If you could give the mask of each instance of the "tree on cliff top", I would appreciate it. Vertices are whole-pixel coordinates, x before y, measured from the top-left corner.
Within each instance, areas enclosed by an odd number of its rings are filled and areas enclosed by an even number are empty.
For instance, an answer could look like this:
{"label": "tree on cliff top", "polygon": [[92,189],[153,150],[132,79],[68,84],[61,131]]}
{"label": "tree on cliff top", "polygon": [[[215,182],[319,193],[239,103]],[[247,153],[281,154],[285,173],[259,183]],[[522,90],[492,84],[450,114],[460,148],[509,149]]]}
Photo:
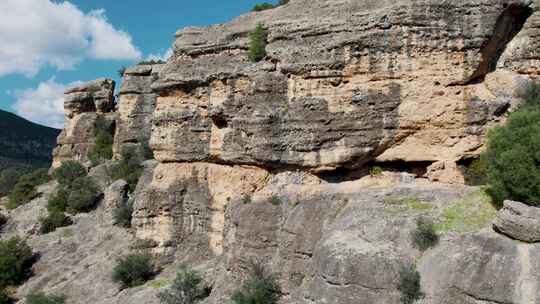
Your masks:
{"label": "tree on cliff top", "polygon": [[266,43],[267,33],[262,24],[260,22],[253,32],[249,36],[250,40],[248,57],[252,62],[257,62],[263,59],[266,55]]}

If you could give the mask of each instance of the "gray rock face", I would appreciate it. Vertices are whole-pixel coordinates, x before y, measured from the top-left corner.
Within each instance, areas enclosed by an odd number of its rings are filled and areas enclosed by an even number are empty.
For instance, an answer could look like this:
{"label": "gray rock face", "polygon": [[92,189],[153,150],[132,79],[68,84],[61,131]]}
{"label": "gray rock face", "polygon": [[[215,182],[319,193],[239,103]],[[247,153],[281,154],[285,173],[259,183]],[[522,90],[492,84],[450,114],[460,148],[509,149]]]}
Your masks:
{"label": "gray rock face", "polygon": [[519,202],[506,200],[508,201],[504,201],[504,207],[498,212],[497,216],[493,222],[493,226],[496,231],[518,240],[528,242],[540,242],[540,208],[529,206]]}
{"label": "gray rock face", "polygon": [[114,152],[117,156],[122,152],[122,148],[128,146],[135,146],[143,143],[147,145],[150,137],[151,127],[151,120],[155,107],[156,95],[152,92],[151,87],[152,83],[157,79],[157,73],[161,70],[161,65],[136,65],[138,66],[126,69],[119,93],[118,115],[115,138],[113,148]]}
{"label": "gray rock face", "polygon": [[[430,179],[444,182],[463,183],[464,178],[455,161],[479,154],[487,126],[499,121],[513,99],[513,89],[517,80],[536,70],[534,60],[526,60],[522,53],[537,54],[527,42],[538,32],[538,18],[530,1],[503,2],[494,0],[440,2],[436,1],[325,1],[297,0],[276,9],[245,15],[229,23],[203,28],[189,28],[178,32],[174,47],[175,55],[164,66],[152,88],[158,94],[150,144],[160,162],[184,162],[201,161],[280,168],[299,168],[317,171],[346,167],[361,167],[367,162],[417,162],[447,164],[427,172]],[[261,22],[267,30],[267,57],[257,64],[247,60],[248,35]]]}
{"label": "gray rock face", "polygon": [[116,118],[114,111],[114,94],[115,82],[110,79],[99,79],[68,89],[65,93],[64,107],[66,114],[66,124],[64,129],[59,136],[57,140],[57,146],[53,152],[53,168],[60,166],[61,162],[68,160],[75,160],[80,162],[85,165],[88,165],[88,153],[93,145],[95,140],[95,124],[97,120],[101,118],[113,125]]}

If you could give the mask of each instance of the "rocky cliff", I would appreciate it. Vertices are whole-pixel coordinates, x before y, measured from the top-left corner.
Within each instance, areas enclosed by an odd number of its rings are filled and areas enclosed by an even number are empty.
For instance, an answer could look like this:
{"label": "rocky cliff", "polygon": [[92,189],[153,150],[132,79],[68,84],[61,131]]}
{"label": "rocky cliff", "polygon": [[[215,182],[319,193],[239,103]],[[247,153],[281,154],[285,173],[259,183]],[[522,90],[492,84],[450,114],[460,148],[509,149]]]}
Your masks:
{"label": "rocky cliff", "polygon": [[[66,92],[67,127],[59,139],[55,155],[55,166],[68,158],[87,163],[87,152],[93,141],[92,125],[98,117],[106,117],[113,125],[115,158],[124,147],[148,142],[158,162],[148,162],[133,197],[135,201],[132,236],[116,238],[120,247],[113,249],[97,235],[90,235],[92,247],[79,247],[83,232],[71,241],[74,256],[105,248],[112,254],[102,261],[89,258],[91,272],[73,257],[68,263],[74,274],[63,279],[45,270],[55,264],[45,259],[38,262],[37,275],[21,291],[38,286],[52,290],[80,290],[80,281],[98,281],[101,289],[115,288],[103,268],[135,238],[144,241],[165,266],[162,276],[142,287],[116,293],[70,292],[79,303],[130,303],[137,300],[155,304],[156,282],[168,282],[177,264],[187,263],[202,271],[214,288],[206,303],[225,303],[244,276],[247,262],[254,257],[269,265],[279,276],[283,303],[400,303],[399,272],[403,265],[417,264],[426,303],[540,303],[538,283],[540,244],[517,242],[492,230],[490,223],[496,212],[480,189],[464,185],[464,167],[481,152],[488,127],[505,121],[506,113],[521,100],[514,94],[539,74],[540,3],[526,0],[418,1],[291,0],[287,5],[266,11],[244,15],[228,23],[205,28],[189,28],[177,32],[173,56],[165,65],[139,66],[126,70],[115,110],[112,81],[100,80]],[[442,239],[438,246],[423,253],[412,247],[409,236],[418,217],[434,218]],[[248,36],[259,22],[267,29],[266,57],[256,64],[247,60]],[[36,237],[35,245],[52,257],[57,248],[45,244]],[[72,229],[88,230],[88,219],[80,218]],[[370,176],[367,170],[375,165],[383,168],[382,176]],[[112,221],[99,215],[100,232]]]}

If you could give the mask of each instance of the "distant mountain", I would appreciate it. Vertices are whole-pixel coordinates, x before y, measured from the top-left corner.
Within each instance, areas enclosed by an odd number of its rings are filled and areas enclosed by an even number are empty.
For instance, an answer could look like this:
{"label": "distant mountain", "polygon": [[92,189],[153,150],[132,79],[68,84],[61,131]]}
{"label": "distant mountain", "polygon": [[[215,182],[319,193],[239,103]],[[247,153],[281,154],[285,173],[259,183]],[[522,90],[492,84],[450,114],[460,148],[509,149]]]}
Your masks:
{"label": "distant mountain", "polygon": [[50,164],[52,157],[52,151],[55,145],[57,137],[61,131],[60,130],[36,124],[9,112],[0,110],[0,170],[19,165],[46,166]]}

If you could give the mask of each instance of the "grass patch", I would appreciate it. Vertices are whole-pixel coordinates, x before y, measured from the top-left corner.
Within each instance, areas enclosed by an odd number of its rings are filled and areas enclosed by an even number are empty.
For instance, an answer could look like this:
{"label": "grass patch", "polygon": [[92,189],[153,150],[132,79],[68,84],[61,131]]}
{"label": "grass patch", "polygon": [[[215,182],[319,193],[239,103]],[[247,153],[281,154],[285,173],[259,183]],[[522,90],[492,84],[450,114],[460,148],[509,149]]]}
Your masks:
{"label": "grass patch", "polygon": [[405,207],[408,209],[419,211],[428,211],[433,209],[433,205],[427,202],[424,202],[414,197],[397,197],[393,196],[395,197],[388,197],[384,199],[384,203],[388,205],[398,206]]}
{"label": "grass patch", "polygon": [[436,231],[440,232],[455,231],[459,233],[463,233],[476,231],[488,226],[496,215],[497,209],[493,206],[491,197],[486,193],[484,187],[451,204],[443,211],[441,221],[434,225]]}
{"label": "grass patch", "polygon": [[160,289],[165,287],[171,283],[167,280],[163,279],[158,279],[151,281],[149,284],[150,287],[156,289]]}

